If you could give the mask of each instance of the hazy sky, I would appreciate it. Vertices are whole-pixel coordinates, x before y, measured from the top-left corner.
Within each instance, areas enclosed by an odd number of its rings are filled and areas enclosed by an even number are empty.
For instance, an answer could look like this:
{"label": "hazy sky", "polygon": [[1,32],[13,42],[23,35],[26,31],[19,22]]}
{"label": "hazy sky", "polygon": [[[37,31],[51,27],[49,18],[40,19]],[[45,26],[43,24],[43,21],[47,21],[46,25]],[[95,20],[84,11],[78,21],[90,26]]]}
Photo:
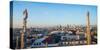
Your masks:
{"label": "hazy sky", "polygon": [[97,20],[97,8],[96,6],[92,6],[86,5],[88,6],[84,5],[79,5],[65,4],[60,4],[56,3],[56,4],[54,3],[50,4],[52,3],[47,3],[33,2],[23,2],[19,1],[21,2],[16,1],[14,2],[13,3],[13,26],[16,27],[22,27],[23,19],[23,12],[26,8],[28,11],[28,21],[27,19],[28,23],[28,27],[35,26],[46,26],[50,25],[48,26],[59,25],[74,24],[84,24],[82,25],[86,24],[86,14],[89,10],[90,14],[90,21],[91,25],[92,25],[96,24]]}

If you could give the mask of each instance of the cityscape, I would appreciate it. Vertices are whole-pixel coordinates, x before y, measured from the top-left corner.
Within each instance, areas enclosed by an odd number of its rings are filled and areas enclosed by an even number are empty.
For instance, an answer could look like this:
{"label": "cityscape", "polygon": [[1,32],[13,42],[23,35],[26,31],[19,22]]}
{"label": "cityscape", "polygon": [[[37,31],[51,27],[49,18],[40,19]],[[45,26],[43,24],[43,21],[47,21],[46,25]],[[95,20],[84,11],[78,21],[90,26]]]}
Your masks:
{"label": "cityscape", "polygon": [[86,45],[92,45],[97,44],[97,38],[98,40],[97,35],[97,8],[96,6],[86,5],[80,5],[66,4],[50,3],[33,2],[13,1],[15,2],[10,2],[10,15],[12,20],[11,21],[10,27],[11,41],[12,47],[10,48],[15,49],[22,49],[27,48],[25,49],[32,48],[43,48],[52,47],[69,46]]}

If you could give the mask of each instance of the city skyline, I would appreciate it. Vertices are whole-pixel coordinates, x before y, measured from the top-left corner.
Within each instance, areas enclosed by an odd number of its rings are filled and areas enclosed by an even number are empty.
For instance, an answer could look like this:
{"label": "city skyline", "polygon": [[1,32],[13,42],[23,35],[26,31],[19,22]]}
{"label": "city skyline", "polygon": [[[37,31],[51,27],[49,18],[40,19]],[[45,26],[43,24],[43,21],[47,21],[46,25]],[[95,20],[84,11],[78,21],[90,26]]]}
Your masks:
{"label": "city skyline", "polygon": [[90,14],[90,24],[93,25],[97,24],[97,8],[96,6],[86,5],[80,5],[66,4],[51,3],[47,3],[33,2],[22,2],[14,1],[13,4],[13,27],[17,27],[15,28],[20,27],[24,26],[23,25],[23,12],[26,8],[28,11],[28,20],[26,21],[28,21],[27,25],[28,23],[27,27],[38,26],[50,26],[59,25],[74,24],[79,25],[77,24],[85,25],[86,23],[86,17],[88,10]]}

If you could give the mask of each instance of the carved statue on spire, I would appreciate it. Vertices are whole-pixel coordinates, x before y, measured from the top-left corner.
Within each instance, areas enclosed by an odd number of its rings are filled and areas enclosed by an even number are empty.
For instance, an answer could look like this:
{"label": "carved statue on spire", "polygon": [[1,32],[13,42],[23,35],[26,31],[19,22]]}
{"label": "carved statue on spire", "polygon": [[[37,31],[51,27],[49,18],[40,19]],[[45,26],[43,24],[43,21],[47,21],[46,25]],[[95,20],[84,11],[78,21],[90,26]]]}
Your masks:
{"label": "carved statue on spire", "polygon": [[24,17],[23,20],[23,31],[26,32],[26,27],[28,15],[28,12],[26,8],[23,12]]}
{"label": "carved statue on spire", "polygon": [[28,13],[26,8],[23,13],[24,16],[25,14],[24,20],[27,20],[28,16]]}
{"label": "carved statue on spire", "polygon": [[25,25],[27,25],[27,21],[28,15],[27,9],[26,8],[23,12],[24,17],[23,20],[23,31],[21,33],[21,48],[24,48],[25,46],[24,47],[25,43],[24,40],[25,42],[25,37],[24,37],[26,33],[27,26]]}

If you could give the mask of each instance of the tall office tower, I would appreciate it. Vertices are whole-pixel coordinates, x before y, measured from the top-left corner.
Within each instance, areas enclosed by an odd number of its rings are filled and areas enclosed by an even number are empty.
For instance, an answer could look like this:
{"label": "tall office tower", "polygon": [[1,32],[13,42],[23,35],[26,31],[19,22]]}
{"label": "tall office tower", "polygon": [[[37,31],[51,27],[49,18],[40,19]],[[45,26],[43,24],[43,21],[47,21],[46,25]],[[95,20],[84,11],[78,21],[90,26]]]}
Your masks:
{"label": "tall office tower", "polygon": [[91,44],[91,40],[90,29],[90,22],[89,15],[90,15],[88,11],[87,14],[86,18],[88,19],[86,21],[87,25],[86,23],[87,29],[86,27],[87,31],[86,33],[88,34],[86,34],[87,36],[87,45]]}
{"label": "tall office tower", "polygon": [[27,23],[28,14],[27,9],[25,9],[23,13],[24,16],[23,21],[23,31],[21,33],[21,48],[24,48],[24,36],[26,32],[27,26],[26,27]]}

